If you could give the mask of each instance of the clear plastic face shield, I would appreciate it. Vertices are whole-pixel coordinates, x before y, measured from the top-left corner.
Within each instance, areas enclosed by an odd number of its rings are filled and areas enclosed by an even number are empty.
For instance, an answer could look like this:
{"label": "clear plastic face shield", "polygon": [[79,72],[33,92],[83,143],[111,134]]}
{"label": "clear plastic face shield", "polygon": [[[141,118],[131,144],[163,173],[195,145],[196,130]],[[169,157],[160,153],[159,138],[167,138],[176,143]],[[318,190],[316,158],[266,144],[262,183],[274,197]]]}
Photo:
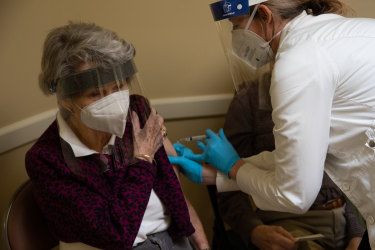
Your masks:
{"label": "clear plastic face shield", "polygon": [[[267,110],[271,108],[269,94],[271,67],[271,61],[273,61],[273,53],[268,42],[265,41],[255,33],[248,30],[249,27],[254,19],[259,4],[268,0],[226,0],[213,3],[210,6],[224,51],[226,57],[228,61],[230,71],[236,91],[237,92],[243,91],[251,84],[257,84],[259,87],[259,108]],[[253,6],[253,11],[249,11],[251,6]]]}
{"label": "clear plastic face shield", "polygon": [[[59,108],[58,123],[62,149],[67,165],[76,175],[85,176],[90,174],[107,172],[134,162],[131,111],[136,111],[139,115],[139,121],[145,122],[149,113],[136,110],[138,106],[149,107],[147,99],[135,98],[131,95],[143,95],[142,89],[133,59],[122,64],[100,67],[90,64],[81,65],[77,72],[59,80],[51,85],[51,91],[57,93]],[[136,99],[137,105],[132,104]]]}

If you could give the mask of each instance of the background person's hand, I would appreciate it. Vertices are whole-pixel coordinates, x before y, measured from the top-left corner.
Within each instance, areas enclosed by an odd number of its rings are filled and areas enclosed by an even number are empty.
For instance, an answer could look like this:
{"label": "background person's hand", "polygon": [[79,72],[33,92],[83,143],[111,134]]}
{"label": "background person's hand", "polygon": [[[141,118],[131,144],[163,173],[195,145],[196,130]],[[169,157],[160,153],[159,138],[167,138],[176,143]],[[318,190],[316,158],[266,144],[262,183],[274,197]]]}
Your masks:
{"label": "background person's hand", "polygon": [[199,148],[203,150],[202,154],[196,155],[186,155],[187,158],[197,161],[203,161],[208,163],[224,173],[229,177],[229,172],[232,167],[240,158],[238,154],[231,144],[227,139],[222,129],[221,128],[218,135],[213,132],[214,131],[208,129],[206,132],[207,137],[206,140],[206,144],[199,142],[197,144]]}
{"label": "background person's hand", "polygon": [[156,109],[152,108],[151,112],[143,128],[141,130],[139,119],[137,113],[133,111],[131,113],[132,117],[133,131],[134,155],[136,158],[138,154],[139,155],[149,155],[153,160],[155,152],[162,146],[165,135],[165,132],[162,131],[165,130],[165,126],[163,124],[164,121],[162,117],[156,113]]}
{"label": "background person's hand", "polygon": [[280,226],[263,225],[259,225],[252,230],[251,237],[251,242],[260,249],[265,249],[269,250],[270,249],[275,250],[298,249],[298,244],[294,238],[290,233]]}
{"label": "background person's hand", "polygon": [[344,249],[347,250],[357,250],[359,246],[362,239],[362,237],[355,237],[351,239],[350,240],[346,248]]}

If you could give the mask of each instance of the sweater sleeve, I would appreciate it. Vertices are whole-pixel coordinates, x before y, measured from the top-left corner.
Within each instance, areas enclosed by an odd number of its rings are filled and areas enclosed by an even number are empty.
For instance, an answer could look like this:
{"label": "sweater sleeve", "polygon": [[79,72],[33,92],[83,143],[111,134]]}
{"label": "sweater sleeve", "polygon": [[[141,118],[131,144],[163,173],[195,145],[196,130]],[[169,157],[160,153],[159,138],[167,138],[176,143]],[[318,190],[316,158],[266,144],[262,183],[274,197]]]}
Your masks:
{"label": "sweater sleeve", "polygon": [[218,200],[219,209],[224,221],[239,235],[244,243],[247,244],[250,242],[250,238],[252,230],[259,225],[263,225],[262,221],[256,213],[250,202],[248,195],[242,192],[238,191],[231,192],[222,192],[217,194]]}
{"label": "sweater sleeve", "polygon": [[[234,147],[241,157],[247,157],[258,153],[255,142],[256,137],[262,133],[258,132],[253,124],[258,122],[259,118],[254,114],[258,108],[255,104],[254,100],[258,101],[257,87],[250,85],[244,90],[236,94],[232,100],[226,116],[224,127],[224,131],[228,139]],[[263,223],[254,210],[247,194],[240,191],[233,191],[231,192],[218,192],[217,195],[220,213],[224,220],[241,238],[244,243],[248,244],[252,230],[257,226],[263,224]],[[272,136],[272,126],[269,132]]]}
{"label": "sweater sleeve", "polygon": [[156,167],[148,162],[140,160],[125,168],[118,169],[116,174],[111,171],[85,177],[74,175],[66,166],[64,161],[57,152],[46,151],[39,148],[34,148],[26,155],[26,164],[28,173],[34,184],[34,193],[41,208],[50,224],[52,230],[61,241],[74,242],[79,241],[92,246],[103,249],[131,249],[147,206],[156,173]]}
{"label": "sweater sleeve", "polygon": [[346,226],[347,235],[348,239],[351,239],[355,237],[362,237],[364,233],[365,229],[365,225],[364,227],[359,221],[354,211],[354,208],[351,206],[353,205],[346,204],[345,210]]}

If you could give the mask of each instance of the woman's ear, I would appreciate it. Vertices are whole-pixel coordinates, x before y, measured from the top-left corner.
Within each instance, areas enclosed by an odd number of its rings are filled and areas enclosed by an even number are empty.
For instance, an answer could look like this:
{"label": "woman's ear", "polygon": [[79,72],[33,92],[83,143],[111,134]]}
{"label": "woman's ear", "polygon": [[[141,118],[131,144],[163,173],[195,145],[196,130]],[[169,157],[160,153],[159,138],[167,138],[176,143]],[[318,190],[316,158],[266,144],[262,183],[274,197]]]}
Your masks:
{"label": "woman's ear", "polygon": [[260,4],[258,8],[258,12],[260,17],[265,23],[265,24],[269,24],[271,23],[273,18],[271,10],[265,5],[261,4]]}

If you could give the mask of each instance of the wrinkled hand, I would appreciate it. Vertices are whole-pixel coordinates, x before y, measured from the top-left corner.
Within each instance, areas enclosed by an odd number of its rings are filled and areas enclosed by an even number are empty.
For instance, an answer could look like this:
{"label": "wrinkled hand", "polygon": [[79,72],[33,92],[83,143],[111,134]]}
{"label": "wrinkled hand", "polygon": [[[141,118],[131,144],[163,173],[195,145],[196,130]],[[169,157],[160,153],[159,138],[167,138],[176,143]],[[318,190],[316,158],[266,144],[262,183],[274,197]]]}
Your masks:
{"label": "wrinkled hand", "polygon": [[163,124],[164,121],[162,117],[156,113],[156,109],[152,108],[151,112],[143,128],[141,130],[138,116],[136,112],[132,111],[131,115],[132,119],[133,129],[134,154],[134,155],[143,154],[149,155],[153,158],[158,149],[162,146],[165,134],[161,131],[166,128]]}
{"label": "wrinkled hand", "polygon": [[280,226],[261,225],[254,228],[251,234],[251,242],[255,245],[260,249],[270,249],[275,250],[296,249],[298,248],[298,244],[290,233]]}
{"label": "wrinkled hand", "polygon": [[232,167],[240,158],[238,154],[231,144],[227,139],[222,129],[221,128],[218,135],[213,132],[214,131],[208,129],[206,132],[207,137],[206,140],[206,144],[199,142],[197,144],[199,148],[203,151],[201,155],[186,155],[186,157],[192,160],[197,161],[203,161],[208,163],[224,173],[229,177],[229,172]]}

